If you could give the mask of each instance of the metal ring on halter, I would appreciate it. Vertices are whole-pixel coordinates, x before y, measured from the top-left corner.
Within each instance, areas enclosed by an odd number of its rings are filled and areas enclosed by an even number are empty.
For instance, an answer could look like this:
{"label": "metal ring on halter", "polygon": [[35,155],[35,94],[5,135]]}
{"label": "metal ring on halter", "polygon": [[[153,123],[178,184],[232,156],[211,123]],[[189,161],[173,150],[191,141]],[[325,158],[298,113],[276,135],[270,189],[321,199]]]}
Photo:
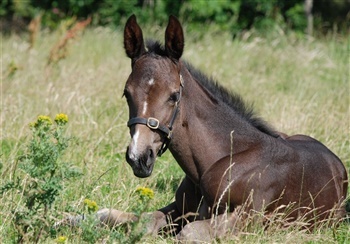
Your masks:
{"label": "metal ring on halter", "polygon": [[154,129],[155,130],[159,128],[159,124],[160,124],[159,120],[156,119],[152,117],[149,117],[147,120],[147,124],[146,124],[150,129]]}

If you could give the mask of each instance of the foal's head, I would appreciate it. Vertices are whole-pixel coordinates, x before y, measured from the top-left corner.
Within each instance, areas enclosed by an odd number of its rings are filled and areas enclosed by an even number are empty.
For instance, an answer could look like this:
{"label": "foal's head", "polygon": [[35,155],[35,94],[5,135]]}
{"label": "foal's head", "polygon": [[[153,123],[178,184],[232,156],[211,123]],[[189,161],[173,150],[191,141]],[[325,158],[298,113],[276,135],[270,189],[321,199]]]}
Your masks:
{"label": "foal's head", "polygon": [[128,124],[132,139],[127,149],[126,156],[127,161],[133,169],[135,175],[139,177],[148,177],[152,172],[156,157],[162,150],[170,140],[173,118],[176,117],[177,105],[181,96],[181,81],[179,60],[182,54],[184,45],[184,39],[181,25],[175,17],[170,16],[168,25],[165,34],[165,45],[164,50],[160,48],[157,50],[146,50],[141,29],[138,24],[134,15],[128,19],[125,26],[124,33],[124,46],[127,56],[131,59],[132,65],[132,71],[126,83],[124,92],[129,108],[129,120]]}

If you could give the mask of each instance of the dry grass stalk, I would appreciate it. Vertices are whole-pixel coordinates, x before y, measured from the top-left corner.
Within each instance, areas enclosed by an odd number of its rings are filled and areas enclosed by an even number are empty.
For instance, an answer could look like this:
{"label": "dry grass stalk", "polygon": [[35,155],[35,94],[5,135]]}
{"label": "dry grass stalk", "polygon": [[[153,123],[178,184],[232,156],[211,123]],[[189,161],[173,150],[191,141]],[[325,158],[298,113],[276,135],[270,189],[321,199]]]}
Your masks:
{"label": "dry grass stalk", "polygon": [[41,28],[41,22],[42,14],[40,14],[31,20],[28,26],[29,34],[30,34],[29,38],[29,42],[30,44],[29,49],[33,48],[37,39],[39,33]]}
{"label": "dry grass stalk", "polygon": [[50,55],[48,60],[48,64],[55,63],[56,63],[60,60],[65,58],[68,54],[68,47],[69,41],[75,39],[77,35],[83,31],[86,27],[86,26],[90,24],[91,20],[93,20],[89,16],[86,20],[75,23],[72,28],[71,28],[65,33],[64,37],[55,44],[51,50]]}

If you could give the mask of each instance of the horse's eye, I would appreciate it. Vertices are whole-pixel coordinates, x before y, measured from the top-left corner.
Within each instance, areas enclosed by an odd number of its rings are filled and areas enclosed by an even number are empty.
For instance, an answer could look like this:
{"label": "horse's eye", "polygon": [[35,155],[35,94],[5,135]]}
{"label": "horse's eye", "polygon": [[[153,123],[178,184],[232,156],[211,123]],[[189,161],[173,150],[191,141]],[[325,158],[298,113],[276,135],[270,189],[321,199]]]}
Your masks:
{"label": "horse's eye", "polygon": [[179,92],[176,92],[172,94],[171,95],[169,99],[169,101],[173,102],[177,102],[179,100],[180,94]]}

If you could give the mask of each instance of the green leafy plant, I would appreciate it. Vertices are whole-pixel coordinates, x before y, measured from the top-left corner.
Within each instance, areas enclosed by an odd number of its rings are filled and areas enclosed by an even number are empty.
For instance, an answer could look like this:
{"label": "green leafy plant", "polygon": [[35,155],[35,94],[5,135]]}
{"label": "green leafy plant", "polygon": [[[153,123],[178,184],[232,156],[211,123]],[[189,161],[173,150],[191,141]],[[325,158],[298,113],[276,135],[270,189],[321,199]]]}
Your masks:
{"label": "green leafy plant", "polygon": [[101,242],[101,240],[107,236],[109,231],[101,225],[99,225],[99,221],[94,215],[97,211],[98,210],[98,206],[96,202],[87,198],[85,198],[83,204],[84,202],[84,212],[87,213],[83,215],[84,217],[84,221],[81,221],[79,227],[80,227],[82,240],[83,240],[87,243],[94,243]]}
{"label": "green leafy plant", "polygon": [[133,208],[133,212],[138,216],[140,216],[139,221],[132,224],[131,227],[130,235],[128,237],[128,241],[132,242],[130,243],[135,243],[139,242],[144,235],[146,231],[145,227],[147,222],[150,220],[145,217],[141,217],[142,213],[143,213],[147,212],[149,205],[154,197],[154,193],[152,189],[145,187],[137,187],[135,191],[135,193],[137,200],[137,205]]}
{"label": "green leafy plant", "polygon": [[29,125],[32,132],[32,136],[23,155],[19,157],[18,164],[19,172],[17,178],[13,172],[15,180],[10,181],[0,187],[0,194],[2,195],[10,191],[19,202],[12,211],[14,216],[13,223],[18,238],[18,242],[37,242],[53,233],[53,224],[55,212],[53,205],[62,188],[65,181],[80,174],[76,169],[61,161],[63,155],[69,144],[69,138],[65,136],[65,128],[68,121],[68,116],[64,114],[58,114],[55,118],[53,123],[50,117],[46,116],[39,116],[36,121]]}
{"label": "green leafy plant", "polygon": [[[107,238],[113,241],[117,241],[119,243],[135,243],[139,242],[144,235],[146,230],[144,228],[148,220],[146,216],[146,218],[142,218],[138,221],[133,223],[119,225],[114,228],[113,231],[109,231],[105,228],[99,224],[99,222],[93,214],[98,210],[98,206],[95,201],[89,199],[85,199],[84,204],[85,212],[87,212],[86,219],[82,221],[80,227],[82,231],[82,239],[88,243],[95,243]],[[149,205],[154,197],[154,193],[152,189],[145,187],[137,187],[133,195],[135,199],[136,203],[132,210],[137,216],[141,216],[143,213],[147,212]]]}

